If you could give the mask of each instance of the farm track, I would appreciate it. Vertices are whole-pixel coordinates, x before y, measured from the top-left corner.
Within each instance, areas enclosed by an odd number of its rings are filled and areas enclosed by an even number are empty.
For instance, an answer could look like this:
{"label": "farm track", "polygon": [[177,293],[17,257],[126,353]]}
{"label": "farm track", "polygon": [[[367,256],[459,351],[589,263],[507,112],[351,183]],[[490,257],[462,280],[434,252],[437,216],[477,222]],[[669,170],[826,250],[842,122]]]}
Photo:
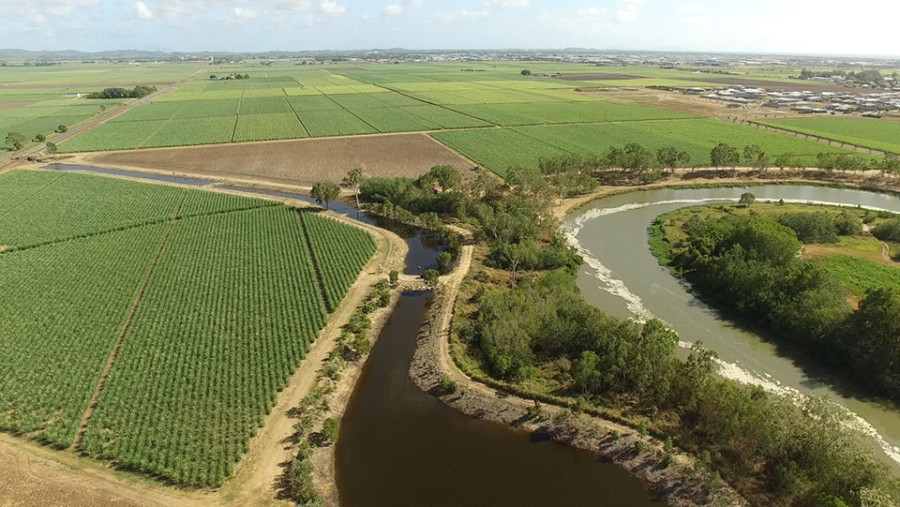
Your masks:
{"label": "farm track", "polygon": [[78,451],[82,442],[92,415],[97,406],[104,387],[121,349],[122,345],[139,307],[171,232],[178,220],[182,208],[189,192],[185,190],[170,222],[161,240],[156,253],[139,288],[133,304],[125,320],[93,394],[83,416],[71,448]]}
{"label": "farm track", "polygon": [[[136,106],[152,101],[175,90],[185,83],[193,79],[205,71],[201,70],[180,81],[172,83],[168,87],[147,96],[122,105],[83,121],[69,128],[67,132],[59,134],[49,140],[57,144],[57,145],[66,141],[101,124],[105,123],[129,111]],[[20,160],[43,151],[45,146],[42,142],[36,145],[19,152],[15,152],[15,156],[5,155],[0,158],[0,172],[3,172],[20,164]]]}

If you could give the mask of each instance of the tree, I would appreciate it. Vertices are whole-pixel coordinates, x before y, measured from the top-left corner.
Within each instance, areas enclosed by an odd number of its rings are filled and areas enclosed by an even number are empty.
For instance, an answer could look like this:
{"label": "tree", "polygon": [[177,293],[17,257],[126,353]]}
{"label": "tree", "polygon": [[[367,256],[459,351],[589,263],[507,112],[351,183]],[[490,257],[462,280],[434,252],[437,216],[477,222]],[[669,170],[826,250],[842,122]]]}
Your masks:
{"label": "tree", "polygon": [[524,76],[528,76],[532,75],[531,71],[527,69],[525,69],[521,71],[521,75]]}
{"label": "tree", "polygon": [[740,197],[739,204],[749,207],[755,202],[755,195],[752,193],[746,192],[748,193],[743,193]]}
{"label": "tree", "polygon": [[14,151],[18,151],[24,146],[28,139],[21,133],[17,132],[9,132],[7,135],[5,140],[7,144],[11,145]]}
{"label": "tree", "polygon": [[740,161],[740,154],[736,148],[726,143],[720,143],[711,150],[710,156],[712,165],[717,168],[724,167],[735,167]]}
{"label": "tree", "polygon": [[324,204],[326,210],[329,209],[329,203],[337,198],[340,193],[340,187],[332,182],[318,182],[312,186],[310,195],[315,199],[317,203],[321,205]]}
{"label": "tree", "polygon": [[218,78],[215,74],[211,74],[209,77],[210,80],[217,80]]}
{"label": "tree", "polygon": [[657,151],[656,158],[657,161],[660,166],[665,169],[669,169],[673,172],[679,161],[679,153],[675,147],[668,146],[661,148]]}
{"label": "tree", "polygon": [[360,206],[359,199],[359,192],[360,186],[364,178],[362,170],[363,169],[355,168],[348,172],[346,176],[342,179],[341,184],[342,187],[347,188],[353,191],[355,196],[357,208],[358,210]]}
{"label": "tree", "polygon": [[439,275],[439,271],[432,269],[428,269],[422,275],[424,280],[426,284],[429,288],[433,289],[438,286]]}
{"label": "tree", "polygon": [[744,162],[748,165],[753,166],[761,155],[764,153],[759,146],[754,144],[750,144],[745,146],[743,150],[743,156]]}
{"label": "tree", "polygon": [[446,252],[442,252],[438,255],[436,260],[437,262],[439,272],[443,272],[444,273],[448,272],[452,263],[452,257],[450,253],[445,251]]}
{"label": "tree", "polygon": [[63,133],[67,132],[68,128],[66,125],[62,124],[61,124],[57,127],[56,132],[61,133]]}
{"label": "tree", "polygon": [[55,154],[58,150],[58,148],[56,144],[52,142],[47,142],[46,144],[46,148],[47,152],[51,154]]}
{"label": "tree", "polygon": [[43,142],[46,140],[46,136],[44,134],[40,133],[38,134],[36,134],[33,140],[35,142]]}
{"label": "tree", "polygon": [[337,442],[339,436],[340,426],[339,422],[332,418],[327,418],[323,423],[322,434],[328,442],[335,443]]}
{"label": "tree", "polygon": [[102,104],[101,103],[100,108],[101,112],[105,112],[106,110],[106,106]]}

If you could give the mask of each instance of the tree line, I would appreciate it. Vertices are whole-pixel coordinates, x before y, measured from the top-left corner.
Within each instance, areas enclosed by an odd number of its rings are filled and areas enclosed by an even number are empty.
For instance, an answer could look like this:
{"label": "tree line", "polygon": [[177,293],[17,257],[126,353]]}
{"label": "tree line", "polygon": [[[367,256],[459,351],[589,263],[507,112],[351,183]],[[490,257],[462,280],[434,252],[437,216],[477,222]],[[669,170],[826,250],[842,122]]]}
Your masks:
{"label": "tree line", "polygon": [[127,89],[118,87],[106,88],[98,92],[94,92],[87,95],[87,98],[92,99],[117,99],[138,98],[142,98],[158,91],[156,86],[148,86],[138,85],[131,89]]}

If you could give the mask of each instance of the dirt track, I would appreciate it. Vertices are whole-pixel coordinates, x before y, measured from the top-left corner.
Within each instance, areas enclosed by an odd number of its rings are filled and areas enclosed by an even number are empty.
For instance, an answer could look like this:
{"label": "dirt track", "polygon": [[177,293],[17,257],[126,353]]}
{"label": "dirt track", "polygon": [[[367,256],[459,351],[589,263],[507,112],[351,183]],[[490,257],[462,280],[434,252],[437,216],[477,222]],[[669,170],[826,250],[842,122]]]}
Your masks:
{"label": "dirt track", "polygon": [[189,147],[150,149],[82,154],[72,157],[72,161],[127,168],[145,168],[202,175],[251,178],[260,178],[279,183],[306,185],[324,180],[339,182],[350,168],[359,167],[369,176],[420,176],[436,165],[451,165],[465,173],[474,166],[472,162],[423,133],[353,136]]}

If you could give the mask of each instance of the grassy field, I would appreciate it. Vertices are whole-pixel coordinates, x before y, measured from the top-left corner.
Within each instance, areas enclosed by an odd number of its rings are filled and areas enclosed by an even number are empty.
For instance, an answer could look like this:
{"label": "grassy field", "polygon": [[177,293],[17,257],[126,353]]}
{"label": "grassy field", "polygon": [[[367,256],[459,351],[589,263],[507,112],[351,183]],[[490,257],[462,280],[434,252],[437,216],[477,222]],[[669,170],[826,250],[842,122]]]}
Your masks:
{"label": "grassy field", "polygon": [[760,122],[764,124],[793,131],[883,151],[900,154],[900,121],[863,118],[804,118],[802,119],[783,119]]}
{"label": "grassy field", "polygon": [[900,291],[900,267],[888,266],[875,261],[846,254],[833,254],[824,257],[821,261],[826,268],[840,279],[844,286],[858,297],[863,298],[867,291],[878,288],[887,287]]}
{"label": "grassy field", "polygon": [[[317,215],[259,199],[70,173],[13,171],[0,176],[0,267],[0,340],[7,344],[0,352],[0,428],[56,446],[70,447],[98,385],[103,387],[78,450],[185,486],[221,485],[249,444],[250,440],[324,324],[329,310],[335,307],[375,249],[371,238],[363,231]],[[105,365],[112,359],[109,375],[101,385]]]}
{"label": "grassy field", "polygon": [[[427,64],[386,66],[366,64],[360,67],[311,66],[266,68],[214,67],[153,103],[139,106],[112,121],[61,145],[61,152],[71,152],[173,146],[312,137],[418,131],[432,131],[518,125],[575,124],[686,118],[686,114],[650,107],[624,105],[571,93],[578,83],[540,76],[522,76],[519,64],[480,65],[479,72],[472,72],[469,64]],[[568,68],[579,71],[592,70],[587,66],[536,64],[535,69]],[[249,75],[250,79],[232,80],[209,79],[233,74]]]}
{"label": "grassy field", "polygon": [[471,159],[501,175],[505,175],[509,167],[524,166],[536,166],[541,157],[550,157],[561,154],[602,154],[611,146],[622,146],[630,142],[637,142],[654,151],[662,146],[674,146],[691,154],[691,165],[709,165],[711,148],[721,142],[729,143],[741,150],[747,144],[758,144],[773,157],[783,153],[791,153],[801,156],[806,163],[814,165],[818,152],[845,152],[846,150],[788,136],[710,119],[683,120],[627,122],[586,125],[566,125],[532,126],[498,129],[437,132],[432,136],[459,151]]}
{"label": "grassy field", "polygon": [[32,66],[4,66],[0,79],[0,139],[10,132],[22,133],[30,142],[40,133],[52,141],[52,134],[61,124],[69,127],[107,110],[112,110],[121,104],[122,100],[85,99],[86,94],[108,87],[132,87],[136,85],[156,85],[160,87],[186,79],[205,64],[145,64],[139,65],[102,63],[86,64],[73,62],[57,65],[36,67]]}

